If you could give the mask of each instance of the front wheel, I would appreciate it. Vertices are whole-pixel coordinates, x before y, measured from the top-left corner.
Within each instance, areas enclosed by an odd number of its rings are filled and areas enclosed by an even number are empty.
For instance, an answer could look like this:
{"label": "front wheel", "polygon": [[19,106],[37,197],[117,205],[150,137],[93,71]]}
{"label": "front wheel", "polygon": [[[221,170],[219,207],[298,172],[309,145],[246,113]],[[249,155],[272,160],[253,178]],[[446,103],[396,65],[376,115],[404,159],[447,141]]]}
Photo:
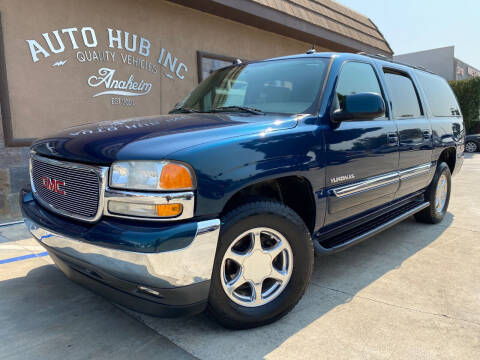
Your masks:
{"label": "front wheel", "polygon": [[216,254],[209,300],[209,312],[223,325],[230,328],[243,329],[264,325],[279,319],[291,310],[303,295],[309,283],[313,267],[313,246],[309,231],[302,220],[294,211],[283,204],[271,201],[260,201],[242,205],[225,216],[222,220],[222,228]]}
{"label": "front wheel", "polygon": [[415,214],[415,219],[420,222],[435,224],[442,221],[447,211],[449,203],[451,190],[451,174],[448,166],[444,161],[438,165],[433,179],[425,194],[425,200],[430,201],[430,206]]}

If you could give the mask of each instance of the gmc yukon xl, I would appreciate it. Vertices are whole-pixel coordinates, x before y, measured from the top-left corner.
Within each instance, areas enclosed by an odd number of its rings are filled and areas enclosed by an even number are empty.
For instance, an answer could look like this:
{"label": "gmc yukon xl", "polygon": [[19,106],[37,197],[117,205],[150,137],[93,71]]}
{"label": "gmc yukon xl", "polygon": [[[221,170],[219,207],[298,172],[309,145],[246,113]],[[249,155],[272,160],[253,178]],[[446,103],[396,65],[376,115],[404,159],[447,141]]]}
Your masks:
{"label": "gmc yukon xl", "polygon": [[20,202],[26,223],[33,235],[46,248],[58,267],[70,278],[120,304],[147,314],[173,316],[198,313],[206,309],[225,327],[248,328],[272,322],[288,313],[302,297],[310,281],[315,254],[326,255],[345,249],[413,215],[420,222],[435,224],[443,220],[448,207],[451,189],[451,176],[459,172],[463,162],[464,124],[455,96],[445,80],[424,70],[403,65],[372,55],[310,52],[305,54],[232,65],[215,72],[195,89],[167,115],[106,122],[68,129],[50,137],[36,141],[32,146],[30,163],[31,185],[22,191]]}

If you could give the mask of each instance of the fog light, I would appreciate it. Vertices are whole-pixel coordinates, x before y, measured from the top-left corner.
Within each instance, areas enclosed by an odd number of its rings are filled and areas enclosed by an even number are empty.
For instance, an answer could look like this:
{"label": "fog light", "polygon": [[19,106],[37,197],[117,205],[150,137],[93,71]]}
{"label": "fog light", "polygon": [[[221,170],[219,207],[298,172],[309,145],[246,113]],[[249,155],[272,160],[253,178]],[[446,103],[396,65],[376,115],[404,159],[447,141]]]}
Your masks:
{"label": "fog light", "polygon": [[181,214],[183,210],[182,204],[158,204],[160,205],[150,204],[135,203],[116,201],[109,201],[108,206],[108,210],[110,213],[129,216],[144,217],[173,217],[177,216]]}

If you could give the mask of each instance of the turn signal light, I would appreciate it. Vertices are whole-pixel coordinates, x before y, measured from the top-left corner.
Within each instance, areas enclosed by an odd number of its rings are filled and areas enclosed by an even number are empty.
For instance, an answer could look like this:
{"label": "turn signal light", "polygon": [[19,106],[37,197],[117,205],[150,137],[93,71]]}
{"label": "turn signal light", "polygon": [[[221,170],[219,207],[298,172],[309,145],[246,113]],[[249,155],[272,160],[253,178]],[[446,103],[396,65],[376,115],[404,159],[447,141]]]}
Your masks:
{"label": "turn signal light", "polygon": [[162,204],[156,205],[156,213],[158,217],[172,217],[177,216],[181,214],[183,210],[183,208],[182,204],[174,203],[176,204]]}
{"label": "turn signal light", "polygon": [[[185,189],[191,189],[193,184],[192,177],[189,170],[185,167],[181,165],[172,163],[169,163],[163,166],[160,179],[160,188],[166,190]],[[175,205],[180,205],[179,203]]]}

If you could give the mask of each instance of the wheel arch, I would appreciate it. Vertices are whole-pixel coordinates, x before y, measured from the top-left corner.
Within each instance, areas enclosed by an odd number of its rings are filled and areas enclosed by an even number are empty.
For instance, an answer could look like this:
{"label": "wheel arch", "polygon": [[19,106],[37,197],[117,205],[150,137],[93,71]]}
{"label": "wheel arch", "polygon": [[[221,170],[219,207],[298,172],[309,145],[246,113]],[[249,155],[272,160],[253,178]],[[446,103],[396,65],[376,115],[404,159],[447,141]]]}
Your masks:
{"label": "wheel arch", "polygon": [[302,218],[311,234],[315,227],[316,212],[317,212],[312,185],[310,181],[305,177],[296,175],[287,176],[264,179],[248,184],[234,192],[228,199],[224,205],[220,215],[222,217],[235,208],[246,203],[256,200],[263,199],[269,199],[281,202],[296,212]]}
{"label": "wheel arch", "polygon": [[442,162],[448,163],[447,164],[450,170],[451,174],[453,174],[455,169],[456,163],[456,148],[454,147],[449,147],[445,149],[440,153],[437,162],[438,165]]}

